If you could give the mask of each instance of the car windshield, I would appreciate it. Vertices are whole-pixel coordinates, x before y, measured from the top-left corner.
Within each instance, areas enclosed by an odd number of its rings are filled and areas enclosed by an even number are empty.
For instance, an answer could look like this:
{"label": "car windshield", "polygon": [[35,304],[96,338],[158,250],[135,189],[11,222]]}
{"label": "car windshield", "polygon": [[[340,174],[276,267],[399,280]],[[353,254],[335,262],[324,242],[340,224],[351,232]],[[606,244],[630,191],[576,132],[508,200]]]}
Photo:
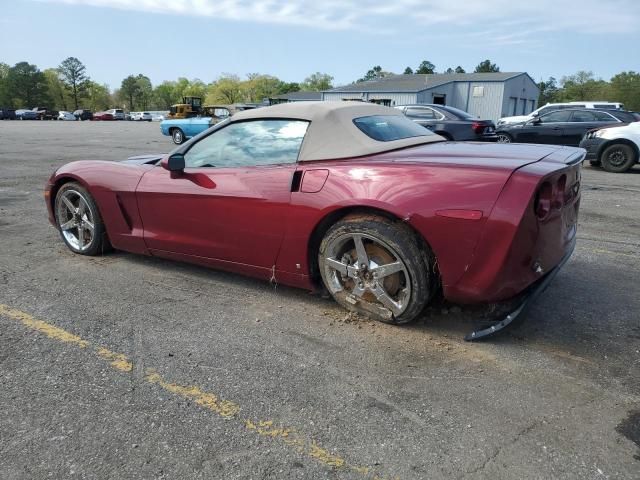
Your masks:
{"label": "car windshield", "polygon": [[438,108],[440,108],[453,114],[461,118],[462,119],[474,119],[475,117],[467,112],[464,111],[453,107],[447,106],[441,106]]}
{"label": "car windshield", "polygon": [[421,136],[430,136],[435,134],[422,126],[408,119],[407,117],[398,115],[376,115],[372,116],[360,117],[353,120],[354,124],[367,136],[375,140],[385,142]]}

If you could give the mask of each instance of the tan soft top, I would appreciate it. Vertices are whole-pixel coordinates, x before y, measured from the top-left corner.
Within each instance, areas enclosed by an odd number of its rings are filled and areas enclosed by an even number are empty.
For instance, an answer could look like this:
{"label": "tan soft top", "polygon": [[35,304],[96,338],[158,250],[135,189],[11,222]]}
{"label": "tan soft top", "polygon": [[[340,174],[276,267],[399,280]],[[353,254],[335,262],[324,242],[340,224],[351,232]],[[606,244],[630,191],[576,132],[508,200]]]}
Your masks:
{"label": "tan soft top", "polygon": [[234,122],[254,119],[279,118],[305,120],[310,122],[299,155],[299,161],[306,161],[355,157],[384,152],[415,145],[441,141],[444,139],[426,129],[424,135],[392,141],[378,141],[364,134],[352,121],[357,118],[376,115],[395,116],[404,116],[402,112],[397,109],[361,102],[332,102],[294,102],[238,112],[229,121]]}

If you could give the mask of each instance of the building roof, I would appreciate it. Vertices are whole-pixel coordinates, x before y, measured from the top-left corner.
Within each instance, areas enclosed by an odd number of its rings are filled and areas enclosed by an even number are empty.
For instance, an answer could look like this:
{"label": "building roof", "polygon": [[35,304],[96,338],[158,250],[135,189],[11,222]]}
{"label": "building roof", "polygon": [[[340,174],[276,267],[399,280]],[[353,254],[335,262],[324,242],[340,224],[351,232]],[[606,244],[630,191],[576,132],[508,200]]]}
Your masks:
{"label": "building roof", "polygon": [[412,93],[425,90],[448,83],[455,82],[471,82],[504,81],[522,75],[528,75],[524,72],[496,72],[494,73],[475,73],[453,74],[408,74],[394,75],[373,80],[355,83],[335,88],[324,92],[407,92]]}
{"label": "building roof", "polygon": [[307,161],[356,157],[385,152],[411,146],[443,141],[443,138],[426,129],[418,136],[390,141],[378,141],[368,136],[357,127],[353,120],[360,117],[380,115],[385,116],[398,116],[411,123],[400,110],[363,102],[302,102],[285,103],[263,108],[240,112],[231,117],[229,121],[234,122],[258,119],[298,119],[310,122],[300,149],[298,161]]}
{"label": "building roof", "polygon": [[314,91],[298,91],[294,92],[291,92],[284,94],[279,95],[274,98],[278,99],[288,100],[303,101],[318,101],[322,100],[322,92]]}

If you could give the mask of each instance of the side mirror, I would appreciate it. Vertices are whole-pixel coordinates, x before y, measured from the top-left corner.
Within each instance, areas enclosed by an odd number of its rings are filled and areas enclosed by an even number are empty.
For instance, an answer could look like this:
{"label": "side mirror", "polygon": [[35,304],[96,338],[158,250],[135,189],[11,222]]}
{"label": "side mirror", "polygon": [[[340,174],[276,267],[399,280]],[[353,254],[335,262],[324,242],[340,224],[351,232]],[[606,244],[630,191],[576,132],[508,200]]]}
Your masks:
{"label": "side mirror", "polygon": [[184,171],[185,167],[185,159],[183,154],[179,153],[175,153],[167,157],[164,157],[161,161],[161,166],[172,173],[176,172],[180,172]]}

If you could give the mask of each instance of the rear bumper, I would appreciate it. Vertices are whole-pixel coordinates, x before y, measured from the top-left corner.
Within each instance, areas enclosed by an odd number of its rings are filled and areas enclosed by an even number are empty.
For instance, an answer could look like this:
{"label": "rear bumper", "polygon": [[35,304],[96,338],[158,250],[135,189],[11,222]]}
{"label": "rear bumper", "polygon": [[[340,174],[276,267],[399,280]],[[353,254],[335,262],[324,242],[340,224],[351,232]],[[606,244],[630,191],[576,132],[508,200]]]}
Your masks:
{"label": "rear bumper", "polygon": [[470,333],[463,338],[467,341],[476,341],[496,334],[509,326],[522,319],[522,316],[530,305],[544,292],[554,279],[561,269],[569,260],[575,248],[576,242],[575,236],[568,250],[558,265],[551,270],[543,277],[533,284],[522,294],[521,299],[516,308],[504,317],[504,318],[489,326]]}

